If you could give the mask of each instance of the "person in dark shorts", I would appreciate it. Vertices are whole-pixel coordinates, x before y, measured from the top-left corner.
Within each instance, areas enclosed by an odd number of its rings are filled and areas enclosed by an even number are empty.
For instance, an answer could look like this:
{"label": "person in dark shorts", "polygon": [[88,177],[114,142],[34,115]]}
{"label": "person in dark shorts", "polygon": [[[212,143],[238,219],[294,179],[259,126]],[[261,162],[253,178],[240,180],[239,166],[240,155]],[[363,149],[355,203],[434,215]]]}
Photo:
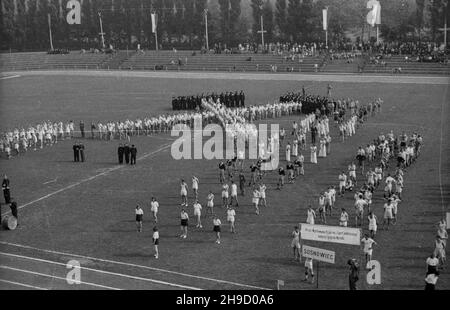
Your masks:
{"label": "person in dark shorts", "polygon": [[142,227],[143,215],[144,213],[142,209],[138,204],[136,207],[135,213],[136,215],[136,221],[138,232],[142,232]]}
{"label": "person in dark shorts", "polygon": [[185,239],[187,238],[187,234],[188,222],[189,217],[187,213],[184,209],[182,209],[181,214],[181,229],[182,233],[180,236],[180,237]]}
{"label": "person in dark shorts", "polygon": [[216,241],[214,241],[218,244],[220,244],[220,237],[221,227],[221,223],[220,219],[216,216],[214,216],[213,222],[214,228],[213,226],[213,230],[216,234]]}
{"label": "person in dark shorts", "polygon": [[159,232],[157,227],[155,226],[153,229],[153,233],[152,240],[154,245],[155,253],[154,257],[157,259],[158,259],[159,255],[159,249],[158,251],[159,241]]}

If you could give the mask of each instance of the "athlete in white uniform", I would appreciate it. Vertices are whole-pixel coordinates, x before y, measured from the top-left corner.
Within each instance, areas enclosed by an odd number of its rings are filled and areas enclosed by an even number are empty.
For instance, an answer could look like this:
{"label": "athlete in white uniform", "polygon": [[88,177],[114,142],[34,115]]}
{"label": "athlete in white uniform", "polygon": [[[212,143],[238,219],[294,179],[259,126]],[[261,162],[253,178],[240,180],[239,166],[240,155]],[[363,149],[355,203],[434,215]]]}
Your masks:
{"label": "athlete in white uniform", "polygon": [[200,203],[199,203],[197,199],[193,205],[194,211],[194,215],[197,219],[197,223],[196,227],[198,228],[202,228],[201,221],[201,213],[202,207]]}
{"label": "athlete in white uniform", "polygon": [[150,202],[151,207],[151,211],[155,222],[156,223],[158,222],[158,218],[157,213],[158,215],[159,204],[153,196],[151,199],[151,204]]}

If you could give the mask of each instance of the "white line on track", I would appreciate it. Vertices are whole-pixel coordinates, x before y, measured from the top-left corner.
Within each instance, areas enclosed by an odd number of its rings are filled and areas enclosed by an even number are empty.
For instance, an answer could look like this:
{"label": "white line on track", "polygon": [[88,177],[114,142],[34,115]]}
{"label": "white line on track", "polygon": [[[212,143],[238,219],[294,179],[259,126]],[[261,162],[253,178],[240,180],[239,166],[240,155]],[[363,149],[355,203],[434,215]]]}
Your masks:
{"label": "white line on track", "polygon": [[9,79],[20,77],[20,75],[14,75],[10,76],[6,76],[0,77],[0,80],[4,80]]}
{"label": "white line on track", "polygon": [[[153,279],[134,276],[123,274],[117,273],[101,270],[80,266],[80,269],[82,269],[99,273],[111,275],[121,277],[128,278],[136,280],[150,282],[158,284],[186,289],[195,290],[201,290],[200,288],[172,283],[164,281],[156,280]],[[0,252],[0,255],[8,256],[13,257],[36,261],[51,264],[66,266],[66,264],[58,262],[26,256],[13,254],[10,253]]]}
{"label": "white line on track", "polygon": [[[56,276],[43,273],[36,272],[24,269],[15,268],[7,266],[1,265],[0,264],[0,268],[8,270],[20,272],[34,275],[46,277],[54,279],[62,280],[66,281],[66,278]],[[120,290],[119,288],[111,287],[93,283],[80,281],[79,283],[81,284],[85,284],[85,285],[97,287],[105,289],[116,290]]]}
{"label": "white line on track", "polygon": [[31,288],[39,290],[49,290],[46,288],[44,288],[36,286],[16,282],[3,279],[0,279],[0,282],[2,282],[15,285],[24,287]]}
{"label": "white line on track", "polygon": [[441,106],[441,116],[440,133],[440,137],[439,158],[439,171],[438,169],[439,182],[441,201],[442,215],[445,219],[445,211],[444,196],[442,182],[442,155],[443,135],[443,129],[445,121],[443,116],[448,114],[444,114],[444,108],[446,103],[448,103],[446,100],[448,89],[448,84],[447,84]]}
{"label": "white line on track", "polygon": [[[93,180],[97,178],[108,174],[119,169],[126,167],[125,165],[117,165],[93,176],[89,177],[77,182],[48,194],[32,201],[24,204],[18,207],[18,209],[21,209],[43,200],[70,189],[82,184]],[[146,154],[137,159],[137,161],[143,160],[164,150],[172,146],[169,144],[165,144],[160,148],[152,152]],[[1,214],[4,215],[9,214],[11,210]]]}
{"label": "white line on track", "polygon": [[43,252],[48,253],[81,258],[114,264],[133,267],[146,269],[165,273],[178,275],[190,278],[194,278],[213,282],[227,284],[239,287],[244,287],[252,289],[263,290],[271,290],[271,289],[229,281],[194,275],[153,267],[140,265],[129,263],[110,260],[75,254],[50,250],[42,249],[30,246],[23,245],[1,241],[0,240],[0,244],[1,244],[39,251]]}
{"label": "white line on track", "polygon": [[56,182],[57,180],[57,178],[54,179],[43,183],[44,185]]}

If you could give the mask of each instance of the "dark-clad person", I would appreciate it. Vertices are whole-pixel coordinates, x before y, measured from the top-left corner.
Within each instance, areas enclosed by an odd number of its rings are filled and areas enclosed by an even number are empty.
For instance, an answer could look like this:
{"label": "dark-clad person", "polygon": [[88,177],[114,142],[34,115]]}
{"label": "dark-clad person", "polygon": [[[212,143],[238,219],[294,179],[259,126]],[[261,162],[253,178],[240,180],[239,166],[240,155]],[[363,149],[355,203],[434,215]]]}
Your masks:
{"label": "dark-clad person", "polygon": [[9,204],[11,202],[10,193],[10,181],[5,173],[2,183],[2,188],[5,201],[5,204]]}
{"label": "dark-clad person", "polygon": [[80,131],[81,133],[81,137],[84,138],[85,138],[85,131],[84,131],[85,129],[84,122],[81,120],[79,124]]}
{"label": "dark-clad person", "polygon": [[78,143],[75,143],[73,146],[74,158],[74,162],[79,162],[79,147]]}
{"label": "dark-clad person", "polygon": [[79,151],[81,159],[81,162],[84,162],[85,160],[85,152],[84,154],[85,147],[83,143],[79,143],[78,148],[79,146]]}
{"label": "dark-clad person", "polygon": [[348,262],[349,267],[350,265],[349,282],[349,289],[352,290],[356,290],[356,283],[359,279],[359,266],[357,261],[355,260],[357,259],[349,259]]}
{"label": "dark-clad person", "polygon": [[129,164],[130,160],[130,148],[127,143],[126,145],[125,143],[124,147],[125,163],[128,164]]}
{"label": "dark-clad person", "polygon": [[94,139],[95,137],[95,131],[96,127],[93,121],[91,124],[91,138]]}
{"label": "dark-clad person", "polygon": [[19,225],[18,216],[18,209],[16,201],[13,198],[12,200],[10,206],[12,216],[14,216],[16,218],[17,222],[17,226]]}
{"label": "dark-clad person", "polygon": [[122,144],[119,144],[118,151],[118,156],[119,164],[123,164],[124,156],[124,148]]}
{"label": "dark-clad person", "polygon": [[136,164],[137,148],[136,149],[135,145],[132,145],[130,149],[131,160],[130,163],[131,165],[135,165]]}

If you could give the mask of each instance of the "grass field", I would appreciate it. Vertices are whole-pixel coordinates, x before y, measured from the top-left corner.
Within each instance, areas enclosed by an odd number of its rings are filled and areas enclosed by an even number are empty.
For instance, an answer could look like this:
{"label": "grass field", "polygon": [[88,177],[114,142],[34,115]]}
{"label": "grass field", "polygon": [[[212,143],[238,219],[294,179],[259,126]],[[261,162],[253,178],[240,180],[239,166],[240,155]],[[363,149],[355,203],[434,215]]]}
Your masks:
{"label": "grass field", "polygon": [[[237,210],[236,235],[229,234],[227,225],[223,225],[222,244],[215,244],[211,218],[204,219],[204,230],[195,229],[191,224],[188,239],[179,239],[179,182],[182,177],[189,181],[194,174],[200,178],[200,195],[202,206],[210,189],[216,194],[216,205],[221,204],[216,160],[172,160],[170,149],[173,138],[166,134],[133,138],[132,142],[138,146],[138,163],[135,167],[116,166],[117,141],[108,142],[86,139],[87,163],[72,163],[71,141],[64,141],[51,147],[8,160],[0,159],[0,173],[6,173],[11,180],[12,194],[19,204],[20,227],[14,231],[0,231],[0,289],[35,288],[70,289],[229,289],[276,288],[277,279],[285,280],[284,289],[315,289],[315,285],[302,282],[304,266],[293,260],[290,244],[293,226],[306,220],[307,203],[316,202],[319,192],[330,185],[337,185],[337,176],[353,158],[359,145],[365,145],[381,133],[392,129],[395,133],[416,131],[423,134],[425,144],[420,158],[405,174],[404,200],[399,207],[399,223],[388,231],[379,230],[374,256],[382,265],[382,285],[367,286],[363,270],[358,289],[423,289],[426,266],[425,260],[434,248],[435,226],[450,203],[450,121],[448,82],[445,78],[436,83],[398,78],[398,82],[384,81],[382,76],[365,82],[359,76],[349,77],[324,76],[322,80],[303,76],[301,80],[267,80],[244,78],[162,78],[113,75],[86,74],[26,74],[1,81],[0,130],[46,120],[78,121],[82,118],[87,125],[92,121],[122,120],[170,112],[170,96],[224,90],[245,90],[247,105],[265,103],[290,90],[299,90],[303,84],[310,93],[325,94],[328,80],[333,81],[333,97],[352,97],[364,103],[379,97],[384,99],[383,112],[373,117],[352,137],[343,143],[339,142],[335,125],[330,128],[333,140],[329,157],[320,160],[318,165],[306,164],[304,177],[276,192],[276,177],[274,173],[267,176],[269,207],[263,209],[260,216],[254,215],[250,195],[241,198],[241,206]],[[358,246],[305,242],[310,245],[336,251],[336,265],[320,264],[319,289],[347,289],[347,259],[351,257],[363,258]],[[160,259],[153,259],[149,202],[153,195],[160,201]],[[65,282],[66,264],[72,258],[81,262],[81,286],[69,285]],[[144,207],[144,231],[138,235],[134,221],[134,208],[137,203]],[[353,193],[337,199],[337,208],[346,207],[353,221]],[[439,278],[437,289],[450,289],[450,277],[446,269]],[[382,219],[382,193],[378,190],[374,196],[375,214]],[[294,117],[273,120],[289,129]],[[225,212],[219,206],[216,210],[225,223]],[[338,225],[336,214],[328,224]]]}

